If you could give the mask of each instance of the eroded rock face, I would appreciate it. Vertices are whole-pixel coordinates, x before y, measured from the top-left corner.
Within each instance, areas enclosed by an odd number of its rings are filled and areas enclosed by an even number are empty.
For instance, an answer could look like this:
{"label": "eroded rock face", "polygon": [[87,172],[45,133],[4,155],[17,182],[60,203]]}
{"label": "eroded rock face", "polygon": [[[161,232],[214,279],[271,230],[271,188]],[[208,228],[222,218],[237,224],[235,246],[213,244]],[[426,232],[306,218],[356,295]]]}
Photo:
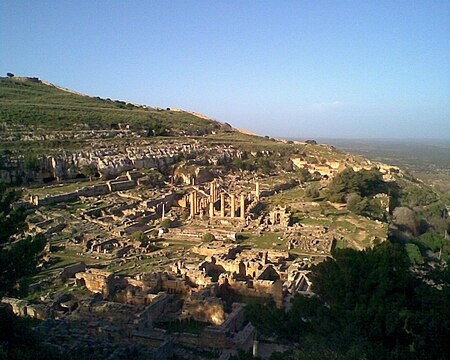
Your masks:
{"label": "eroded rock face", "polygon": [[119,175],[126,171],[137,169],[143,169],[154,168],[160,170],[166,169],[174,160],[178,153],[174,151],[162,151],[140,148],[131,148],[121,151],[101,150],[77,152],[70,154],[57,156],[51,158],[51,172],[55,178],[60,179],[75,177],[82,170],[84,166],[94,165],[97,169],[102,178],[108,179]]}
{"label": "eroded rock face", "polygon": [[[153,144],[142,143],[138,146],[110,144],[101,144],[91,150],[71,151],[62,151],[53,155],[41,155],[36,158],[36,163],[30,165],[23,155],[13,155],[0,159],[0,179],[7,182],[49,182],[56,180],[72,179],[82,175],[84,166],[92,166],[96,168],[102,179],[111,179],[127,171],[145,169],[155,169],[163,172],[182,157],[195,157],[201,154],[208,154],[205,160],[205,165],[213,165],[230,161],[240,155],[238,150],[226,146],[211,148],[193,143],[171,142],[151,143]],[[202,182],[211,178],[211,174],[206,169],[199,169],[195,175]]]}

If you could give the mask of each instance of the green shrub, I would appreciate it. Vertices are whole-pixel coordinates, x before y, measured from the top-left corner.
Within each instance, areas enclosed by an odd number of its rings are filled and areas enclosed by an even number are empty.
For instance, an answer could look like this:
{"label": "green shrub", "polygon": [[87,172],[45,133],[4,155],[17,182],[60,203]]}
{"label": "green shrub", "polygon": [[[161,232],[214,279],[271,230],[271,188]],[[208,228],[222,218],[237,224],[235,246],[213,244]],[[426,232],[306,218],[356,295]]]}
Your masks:
{"label": "green shrub", "polygon": [[148,239],[147,235],[144,232],[140,231],[136,231],[131,235],[131,239],[136,242],[139,242],[141,247],[145,246],[147,245],[149,240]]}
{"label": "green shrub", "polygon": [[204,242],[210,242],[215,241],[215,236],[212,234],[208,232],[204,234],[203,233],[202,240]]}
{"label": "green shrub", "polygon": [[172,228],[174,226],[174,222],[171,219],[167,218],[163,220],[162,220],[160,224],[161,227],[166,228]]}
{"label": "green shrub", "polygon": [[410,243],[406,244],[405,245],[405,249],[412,264],[421,265],[425,262],[421,254],[420,250],[417,245]]}

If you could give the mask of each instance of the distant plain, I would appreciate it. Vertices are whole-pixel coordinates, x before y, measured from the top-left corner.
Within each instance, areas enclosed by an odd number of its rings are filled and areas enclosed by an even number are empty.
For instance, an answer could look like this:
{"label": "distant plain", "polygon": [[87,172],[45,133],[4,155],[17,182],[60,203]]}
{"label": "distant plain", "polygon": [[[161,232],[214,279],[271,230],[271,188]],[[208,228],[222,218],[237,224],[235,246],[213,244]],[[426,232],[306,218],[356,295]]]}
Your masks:
{"label": "distant plain", "polygon": [[398,166],[410,172],[426,183],[432,185],[440,191],[446,194],[450,202],[450,140],[421,139],[409,140],[383,139],[345,139],[317,138],[316,142],[332,145],[339,149],[356,154],[360,155],[371,160]]}

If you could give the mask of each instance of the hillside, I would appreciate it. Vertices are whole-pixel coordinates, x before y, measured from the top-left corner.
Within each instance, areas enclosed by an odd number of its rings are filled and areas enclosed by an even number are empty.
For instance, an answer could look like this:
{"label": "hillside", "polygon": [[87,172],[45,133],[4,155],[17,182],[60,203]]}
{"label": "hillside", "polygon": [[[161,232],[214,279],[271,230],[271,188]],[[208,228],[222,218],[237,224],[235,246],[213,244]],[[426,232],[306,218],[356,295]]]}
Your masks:
{"label": "hillside", "polygon": [[[293,218],[309,226],[322,226],[334,232],[337,246],[361,249],[387,237],[387,226],[396,206],[406,206],[415,210],[417,223],[426,222],[429,229],[438,229],[441,235],[445,226],[440,218],[445,205],[443,198],[432,189],[400,169],[341,151],[329,145],[281,140],[244,133],[195,113],[177,110],[164,110],[83,95],[33,78],[0,78],[0,180],[29,187],[24,193],[26,200],[30,195],[49,196],[77,191],[84,187],[88,177],[91,185],[123,175],[128,171],[158,172],[168,182],[181,181],[188,185],[217,177],[231,180],[230,187],[241,178],[247,179],[243,187],[247,189],[256,177],[270,194],[259,203],[262,208],[272,209],[280,205],[290,207]],[[379,193],[391,192],[387,215],[382,211],[375,214],[370,208],[374,206],[378,209],[382,203],[371,192],[368,198],[358,189],[358,182],[373,180],[359,177],[352,172],[369,171],[373,169],[380,173],[386,184],[396,184],[401,190],[382,188]],[[352,211],[343,208],[350,196],[356,193],[364,196],[353,196]],[[421,233],[426,231],[414,225],[412,232]],[[438,248],[432,240],[427,240],[435,252]],[[345,171],[348,177],[337,176]]]}
{"label": "hillside", "polygon": [[[3,205],[2,235],[9,243],[5,246],[11,259],[0,273],[0,291],[17,298],[4,298],[18,313],[49,322],[35,328],[48,343],[62,349],[71,348],[79,358],[103,359],[132,344],[133,354],[145,354],[145,358],[160,358],[161,340],[183,355],[193,350],[185,344],[211,350],[190,354],[187,359],[217,358],[225,342],[238,347],[240,339],[259,334],[286,345],[286,340],[308,344],[298,334],[321,339],[313,330],[316,323],[333,324],[336,319],[344,319],[335,332],[331,325],[323,343],[328,344],[328,333],[341,335],[360,344],[358,323],[373,324],[375,320],[366,317],[377,303],[377,327],[393,319],[401,338],[410,333],[402,316],[415,319],[427,312],[431,300],[438,303],[450,254],[448,206],[440,193],[400,168],[369,160],[314,141],[287,141],[249,134],[192,113],[176,110],[159,110],[116,101],[94,98],[31,79],[1,79],[0,197]],[[94,355],[82,336],[86,328],[101,330],[90,335],[99,353]],[[418,288],[420,302],[410,305],[404,294]],[[33,262],[24,259],[25,249],[36,249]],[[329,304],[349,311],[332,313]],[[152,345],[142,344],[141,329]],[[374,345],[380,342],[377,336],[368,335]],[[185,342],[171,343],[176,337],[185,337]],[[447,325],[443,324],[432,331],[439,333]],[[440,320],[444,307],[433,317]],[[403,304],[400,310],[390,304]],[[401,348],[409,354],[411,346]],[[22,232],[9,236],[19,228]]]}
{"label": "hillside", "polygon": [[32,78],[0,78],[0,124],[3,131],[2,138],[5,131],[14,132],[32,130],[44,131],[107,130],[125,128],[137,130],[147,130],[156,128],[164,130],[168,129],[173,134],[186,133],[191,134],[208,133],[214,130],[220,129],[223,125],[215,121],[183,111],[166,109],[158,109],[136,105],[122,101],[86,96],[54,86],[49,83]]}

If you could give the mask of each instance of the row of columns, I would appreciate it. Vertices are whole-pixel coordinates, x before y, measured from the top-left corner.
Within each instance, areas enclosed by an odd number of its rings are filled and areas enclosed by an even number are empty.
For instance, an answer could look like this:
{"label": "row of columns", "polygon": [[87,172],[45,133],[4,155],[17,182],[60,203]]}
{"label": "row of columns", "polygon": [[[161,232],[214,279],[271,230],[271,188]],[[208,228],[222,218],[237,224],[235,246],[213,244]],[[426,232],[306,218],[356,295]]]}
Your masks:
{"label": "row of columns", "polygon": [[[230,198],[230,208],[231,212],[230,217],[235,219],[236,215],[236,202],[235,195],[231,193]],[[240,218],[243,219],[245,218],[245,195],[241,193],[240,198]],[[220,197],[220,217],[225,217],[225,194],[221,192]],[[210,217],[214,217],[212,216],[215,215],[210,213]],[[214,211],[214,207],[212,210]]]}
{"label": "row of columns", "polygon": [[[190,193],[189,204],[190,202],[190,216],[193,217],[199,213],[202,204],[199,204],[196,190]],[[230,217],[235,218],[237,209],[236,202],[236,198],[233,193],[230,197]],[[225,194],[221,192],[220,197],[220,217],[225,217],[225,206],[226,208]],[[245,195],[241,193],[240,198],[240,218],[245,219]],[[213,197],[210,197],[208,207],[209,205],[209,217],[215,217],[215,211]]]}
{"label": "row of columns", "polygon": [[[217,186],[217,182],[213,181],[210,186],[209,205],[208,213],[211,218],[215,216],[215,210],[214,205],[219,198],[219,194]],[[197,192],[193,191],[190,195],[190,216],[193,217],[198,213],[202,204],[201,203],[199,207],[199,202],[197,196]],[[235,194],[230,194],[230,217],[235,218],[237,209],[236,198]],[[245,220],[245,194],[241,192],[240,199],[240,218]],[[225,218],[225,194],[220,192],[220,217]],[[255,197],[259,200],[260,194],[259,183],[256,181]],[[203,202],[207,199],[202,199],[203,205],[207,205]]]}

